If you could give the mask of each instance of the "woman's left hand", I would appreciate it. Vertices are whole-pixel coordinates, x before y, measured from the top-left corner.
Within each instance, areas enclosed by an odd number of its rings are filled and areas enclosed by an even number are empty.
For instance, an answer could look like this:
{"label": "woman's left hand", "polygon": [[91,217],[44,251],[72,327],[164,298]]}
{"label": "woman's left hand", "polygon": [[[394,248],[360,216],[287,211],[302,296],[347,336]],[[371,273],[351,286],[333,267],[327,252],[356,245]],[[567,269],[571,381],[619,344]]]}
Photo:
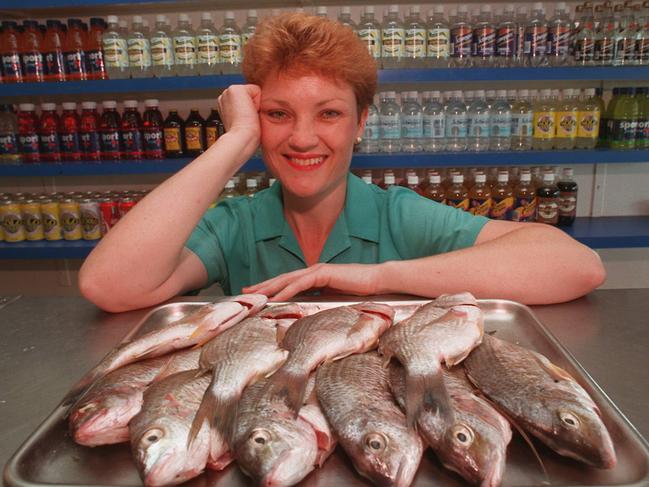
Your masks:
{"label": "woman's left hand", "polygon": [[276,277],[242,289],[244,293],[259,293],[268,296],[271,301],[284,301],[304,291],[321,288],[324,292],[331,293],[353,295],[372,295],[384,292],[380,286],[380,264],[329,264],[319,263],[304,269],[282,274]]}

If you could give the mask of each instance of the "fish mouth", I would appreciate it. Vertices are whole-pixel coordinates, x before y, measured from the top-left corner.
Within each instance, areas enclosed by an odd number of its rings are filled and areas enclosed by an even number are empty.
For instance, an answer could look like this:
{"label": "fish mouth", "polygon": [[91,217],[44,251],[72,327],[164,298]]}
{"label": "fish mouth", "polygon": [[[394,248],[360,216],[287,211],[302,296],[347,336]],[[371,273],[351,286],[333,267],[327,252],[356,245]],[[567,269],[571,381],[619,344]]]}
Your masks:
{"label": "fish mouth", "polygon": [[497,487],[501,485],[505,465],[504,458],[500,455],[496,455],[492,460],[486,474],[482,480],[481,487]]}

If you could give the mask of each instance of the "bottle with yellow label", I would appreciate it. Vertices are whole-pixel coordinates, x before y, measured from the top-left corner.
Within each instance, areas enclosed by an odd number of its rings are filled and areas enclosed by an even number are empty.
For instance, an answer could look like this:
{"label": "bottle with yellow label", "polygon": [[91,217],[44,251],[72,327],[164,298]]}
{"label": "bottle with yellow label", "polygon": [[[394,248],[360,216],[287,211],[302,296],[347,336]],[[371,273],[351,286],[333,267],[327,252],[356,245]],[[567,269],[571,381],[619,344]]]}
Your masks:
{"label": "bottle with yellow label", "polygon": [[197,108],[192,108],[184,126],[186,155],[191,156],[197,156],[204,152],[206,148],[206,138],[205,121],[201,116]]}
{"label": "bottle with yellow label", "polygon": [[476,172],[475,175],[474,184],[469,192],[470,206],[469,212],[472,214],[482,216],[488,217],[491,207],[492,202],[491,195],[491,189],[486,183],[486,174],[483,172]]}
{"label": "bottle with yellow label", "polygon": [[533,107],[534,116],[533,121],[533,131],[532,150],[548,150],[552,149],[555,135],[556,115],[556,110],[552,98],[552,91],[549,89],[544,89],[540,91],[540,97],[534,102]]}
{"label": "bottle with yellow label", "polygon": [[492,203],[489,215],[490,218],[498,220],[510,220],[512,211],[514,206],[514,196],[513,191],[509,183],[509,176],[508,171],[499,171],[498,173],[497,184],[492,189]]}
{"label": "bottle with yellow label", "polygon": [[595,88],[589,88],[584,91],[584,95],[579,105],[577,120],[577,135],[574,146],[578,149],[594,149],[598,142],[601,117],[601,108],[599,102],[595,98]]}
{"label": "bottle with yellow label", "polygon": [[554,142],[554,148],[562,150],[570,149],[574,149],[577,135],[577,129],[578,113],[579,107],[575,95],[575,90],[568,88],[563,90],[563,98],[558,104],[558,108],[556,114],[556,132]]}
{"label": "bottle with yellow label", "polygon": [[185,153],[183,145],[184,135],[184,122],[178,114],[177,109],[170,109],[169,114],[165,120],[163,129],[165,152],[167,158],[185,157]]}
{"label": "bottle with yellow label", "polygon": [[455,173],[452,177],[452,183],[446,191],[446,204],[453,207],[468,211],[470,202],[468,192],[464,184],[464,176],[460,173]]}
{"label": "bottle with yellow label", "polygon": [[208,149],[224,132],[224,126],[219,113],[216,108],[212,108],[210,114],[206,120],[205,127],[206,125],[206,143]]}

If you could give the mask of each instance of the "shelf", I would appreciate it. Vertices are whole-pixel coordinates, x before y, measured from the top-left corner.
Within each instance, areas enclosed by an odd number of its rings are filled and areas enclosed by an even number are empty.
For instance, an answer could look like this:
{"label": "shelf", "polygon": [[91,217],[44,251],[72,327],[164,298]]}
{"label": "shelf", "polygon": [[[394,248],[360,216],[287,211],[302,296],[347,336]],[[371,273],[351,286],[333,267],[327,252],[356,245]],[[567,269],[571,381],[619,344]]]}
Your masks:
{"label": "shelf", "polygon": [[[628,217],[603,217],[595,218],[583,217],[577,218],[573,226],[562,229],[579,241],[594,249],[649,247],[649,216],[630,216]],[[65,241],[49,242],[45,241],[12,243],[0,242],[0,260],[7,259],[84,259],[96,245],[97,241]]]}

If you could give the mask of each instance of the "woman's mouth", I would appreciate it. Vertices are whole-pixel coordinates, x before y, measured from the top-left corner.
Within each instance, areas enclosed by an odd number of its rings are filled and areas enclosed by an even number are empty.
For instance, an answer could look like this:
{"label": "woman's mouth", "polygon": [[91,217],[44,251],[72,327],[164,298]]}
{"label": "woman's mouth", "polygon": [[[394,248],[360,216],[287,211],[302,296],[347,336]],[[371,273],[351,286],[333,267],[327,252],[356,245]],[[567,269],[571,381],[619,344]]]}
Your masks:
{"label": "woman's mouth", "polygon": [[293,156],[285,155],[289,165],[296,169],[301,170],[313,170],[321,166],[325,160],[327,156],[313,156],[309,157],[299,156],[291,155]]}

